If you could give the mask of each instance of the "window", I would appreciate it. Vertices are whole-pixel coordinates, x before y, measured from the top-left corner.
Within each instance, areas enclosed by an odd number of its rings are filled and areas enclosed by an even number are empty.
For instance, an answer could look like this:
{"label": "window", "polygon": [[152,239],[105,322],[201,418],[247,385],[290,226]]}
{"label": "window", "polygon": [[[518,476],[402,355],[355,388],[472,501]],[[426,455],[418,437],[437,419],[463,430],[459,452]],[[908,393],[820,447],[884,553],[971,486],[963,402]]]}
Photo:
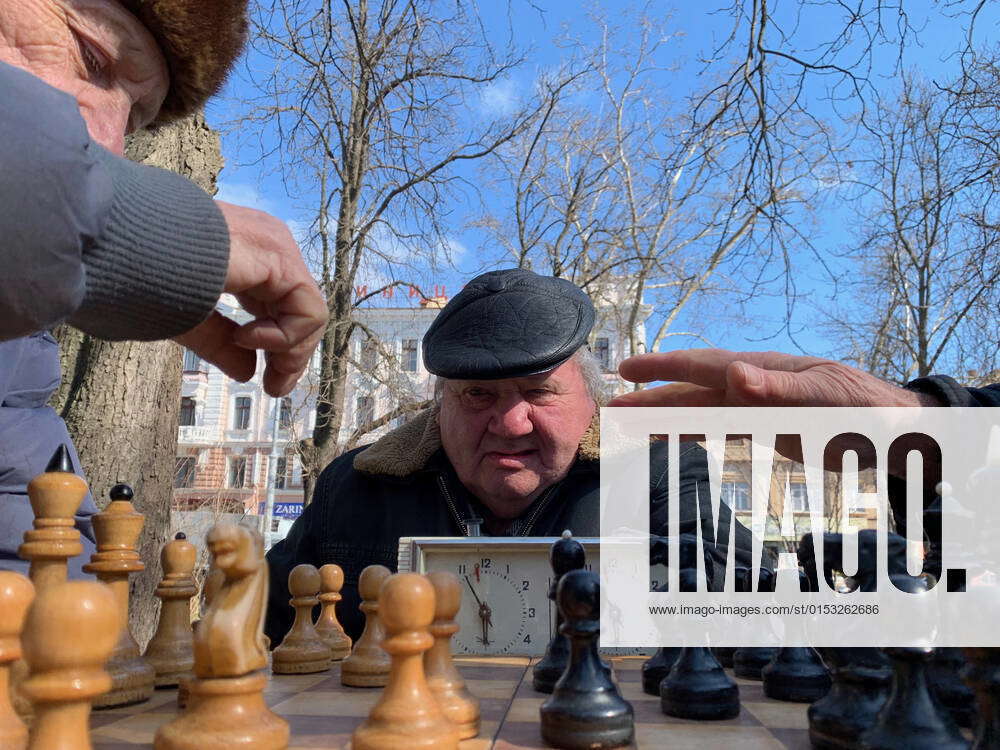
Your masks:
{"label": "window", "polygon": [[281,398],[279,414],[279,427],[282,429],[289,429],[292,424],[292,405],[291,398],[287,396]]}
{"label": "window", "polygon": [[233,428],[239,430],[244,430],[249,429],[252,399],[249,397],[242,396],[235,399],[235,406]]}
{"label": "window", "polygon": [[603,372],[611,372],[611,361],[610,342],[607,337],[600,337],[596,339],[592,350],[601,367]]}
{"label": "window", "polygon": [[177,457],[175,463],[174,488],[190,488],[194,486],[196,467],[196,458],[192,456],[186,457]]}
{"label": "window", "polygon": [[361,347],[360,365],[362,370],[367,372],[375,369],[378,357],[378,344],[375,339],[369,337],[364,340]]}
{"label": "window", "polygon": [[286,489],[287,479],[287,474],[288,466],[286,457],[279,457],[277,460],[275,474],[275,489],[283,490]]}
{"label": "window", "polygon": [[182,397],[181,401],[179,422],[180,426],[194,426],[196,423],[195,419],[196,409],[196,402],[193,398],[187,397]]}
{"label": "window", "polygon": [[246,457],[242,456],[230,457],[229,467],[228,486],[231,488],[242,488],[246,486],[246,472],[247,462]]}
{"label": "window", "polygon": [[793,511],[808,511],[807,489],[805,482],[790,482],[789,487],[789,494],[791,499]]}
{"label": "window", "polygon": [[741,511],[751,511],[750,492],[749,483],[741,481],[722,481],[722,500],[734,510]]}
{"label": "window", "polygon": [[356,428],[361,428],[371,423],[374,418],[374,398],[371,396],[360,396],[357,398],[356,419]]}
{"label": "window", "polygon": [[204,370],[201,358],[193,351],[185,349],[183,359],[183,370],[186,372],[199,372]]}
{"label": "window", "polygon": [[413,339],[404,339],[402,342],[402,347],[401,366],[403,371],[410,372],[417,372],[417,340]]}

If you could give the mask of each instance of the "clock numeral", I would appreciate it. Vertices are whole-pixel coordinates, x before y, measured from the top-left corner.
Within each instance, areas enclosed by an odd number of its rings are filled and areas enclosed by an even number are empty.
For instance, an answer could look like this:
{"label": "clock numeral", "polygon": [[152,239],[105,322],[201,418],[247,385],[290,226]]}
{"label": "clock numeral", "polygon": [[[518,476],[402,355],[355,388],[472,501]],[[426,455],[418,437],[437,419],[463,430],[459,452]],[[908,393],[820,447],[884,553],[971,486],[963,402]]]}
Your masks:
{"label": "clock numeral", "polygon": [[490,569],[492,565],[492,559],[488,558],[484,558],[480,560],[482,569]]}
{"label": "clock numeral", "polygon": [[524,592],[529,590],[529,581],[527,580],[522,580],[522,586],[521,591]]}
{"label": "clock numeral", "polygon": [[536,610],[534,607],[530,607],[527,612],[527,616],[530,618],[535,618],[536,614]]}
{"label": "clock numeral", "polygon": [[465,575],[467,572],[467,568],[466,564],[460,564],[458,567],[458,574],[461,575]]}
{"label": "clock numeral", "polygon": [[531,638],[530,634],[526,634],[523,640],[524,643],[531,643]]}

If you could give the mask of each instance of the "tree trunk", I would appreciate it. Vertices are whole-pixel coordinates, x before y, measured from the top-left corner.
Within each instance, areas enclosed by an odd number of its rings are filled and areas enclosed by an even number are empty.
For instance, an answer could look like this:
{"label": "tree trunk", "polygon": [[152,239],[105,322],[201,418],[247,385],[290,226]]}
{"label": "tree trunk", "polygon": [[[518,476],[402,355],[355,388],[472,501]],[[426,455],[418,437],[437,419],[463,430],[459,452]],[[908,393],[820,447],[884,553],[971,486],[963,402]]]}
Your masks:
{"label": "tree trunk", "polygon": [[[80,456],[83,470],[99,508],[107,505],[109,488],[121,481],[133,486],[135,508],[146,516],[139,552],[147,568],[132,578],[130,622],[135,639],[143,646],[154,632],[159,601],[152,594],[161,576],[159,554],[169,532],[181,384],[181,347],[170,341],[113,343],[96,339],[64,325],[58,330],[64,379],[53,404],[65,419]],[[200,114],[154,132],[141,131],[128,140],[126,155],[133,160],[177,171],[214,194],[216,178],[223,165],[217,134],[208,127]]]}

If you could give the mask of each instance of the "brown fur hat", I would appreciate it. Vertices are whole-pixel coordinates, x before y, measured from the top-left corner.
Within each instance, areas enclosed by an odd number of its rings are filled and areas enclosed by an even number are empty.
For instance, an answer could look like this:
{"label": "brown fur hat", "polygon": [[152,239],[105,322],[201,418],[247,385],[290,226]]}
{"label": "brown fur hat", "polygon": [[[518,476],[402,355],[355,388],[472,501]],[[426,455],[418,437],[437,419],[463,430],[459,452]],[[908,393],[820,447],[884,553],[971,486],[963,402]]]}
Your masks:
{"label": "brown fur hat", "polygon": [[139,18],[156,39],[167,61],[170,78],[169,91],[154,124],[163,124],[190,114],[221,88],[230,69],[242,50],[247,36],[246,0],[122,0],[125,7]]}

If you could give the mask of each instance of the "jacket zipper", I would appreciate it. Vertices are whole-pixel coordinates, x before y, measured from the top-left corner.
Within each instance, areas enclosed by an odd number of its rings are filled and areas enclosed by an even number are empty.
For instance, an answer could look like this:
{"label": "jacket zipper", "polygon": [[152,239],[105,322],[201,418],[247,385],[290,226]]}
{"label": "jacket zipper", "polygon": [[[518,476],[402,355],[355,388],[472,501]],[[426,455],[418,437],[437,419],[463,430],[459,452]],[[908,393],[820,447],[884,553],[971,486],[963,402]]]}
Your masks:
{"label": "jacket zipper", "polygon": [[[457,526],[461,532],[463,536],[467,537],[468,533],[466,525],[461,519],[448,489],[444,476],[438,474],[438,482],[447,505]],[[519,535],[523,537],[529,536],[535,522],[542,511],[546,507],[554,493],[556,486],[554,485],[546,489],[540,501],[536,506],[523,530]]]}
{"label": "jacket zipper", "polygon": [[449,492],[443,475],[438,474],[438,482],[444,496],[447,505],[450,510],[458,528],[463,536],[468,537],[468,531],[465,523],[461,519]]}
{"label": "jacket zipper", "polygon": [[521,536],[525,537],[529,536],[535,522],[538,516],[548,503],[554,493],[555,485],[553,485],[546,490],[543,496],[530,517]]}

